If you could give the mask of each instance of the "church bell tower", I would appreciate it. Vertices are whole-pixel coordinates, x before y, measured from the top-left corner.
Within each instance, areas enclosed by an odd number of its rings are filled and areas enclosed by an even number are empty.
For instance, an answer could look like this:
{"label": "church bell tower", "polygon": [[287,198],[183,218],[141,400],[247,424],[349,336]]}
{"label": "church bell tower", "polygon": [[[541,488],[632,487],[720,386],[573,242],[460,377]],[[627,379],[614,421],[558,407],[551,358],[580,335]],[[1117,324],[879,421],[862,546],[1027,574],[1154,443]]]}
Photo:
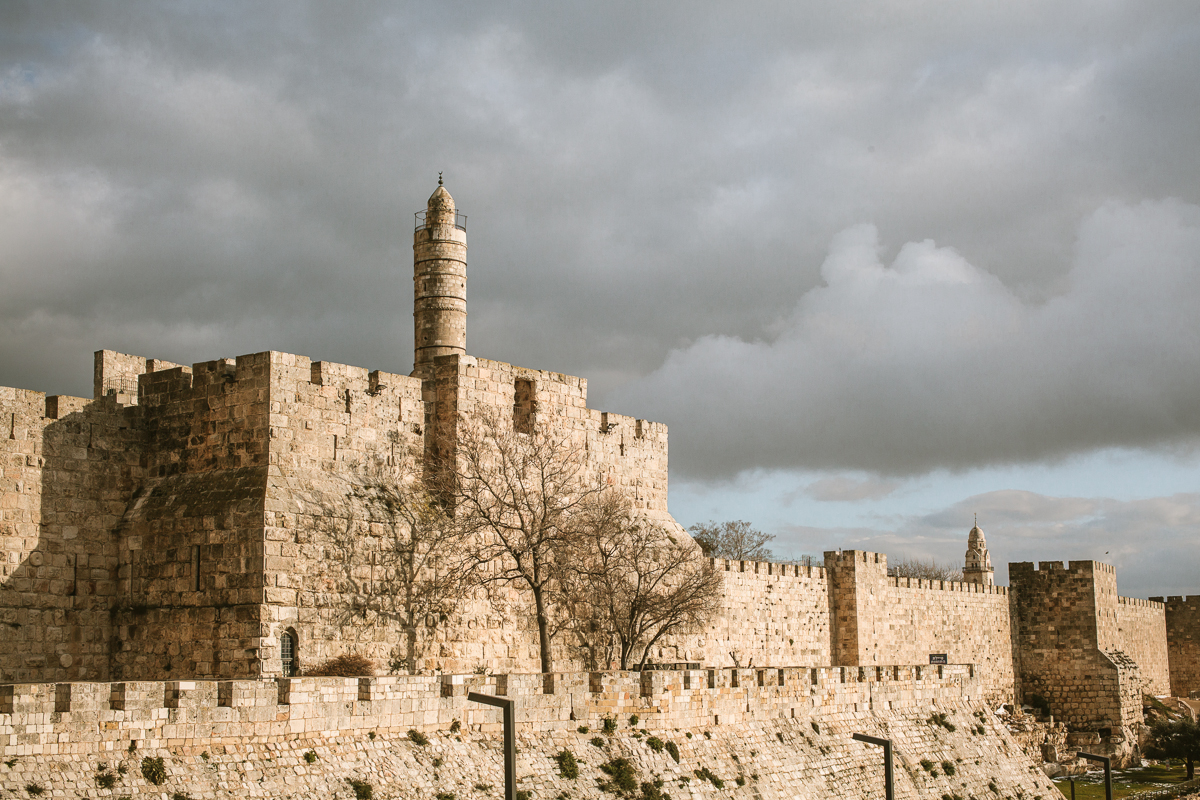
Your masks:
{"label": "church bell tower", "polygon": [[413,376],[424,378],[432,377],[433,360],[439,356],[454,354],[466,355],[466,249],[465,216],[457,212],[453,199],[443,185],[440,173],[438,187],[430,197],[425,212],[417,212],[414,236],[414,361]]}
{"label": "church bell tower", "polygon": [[986,585],[994,585],[994,570],[992,566],[983,531],[979,527],[977,521],[969,533],[963,576],[964,582]]}

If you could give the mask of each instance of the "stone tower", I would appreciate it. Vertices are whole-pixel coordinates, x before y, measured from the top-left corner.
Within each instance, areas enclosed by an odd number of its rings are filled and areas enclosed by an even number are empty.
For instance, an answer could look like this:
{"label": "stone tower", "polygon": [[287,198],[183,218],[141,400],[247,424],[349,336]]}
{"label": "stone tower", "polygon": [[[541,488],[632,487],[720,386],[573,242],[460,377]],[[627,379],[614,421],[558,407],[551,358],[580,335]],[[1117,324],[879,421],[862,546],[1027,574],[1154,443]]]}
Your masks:
{"label": "stone tower", "polygon": [[963,573],[963,580],[968,583],[994,585],[994,570],[992,566],[983,531],[979,527],[976,519],[976,523],[969,533],[968,546]]}
{"label": "stone tower", "polygon": [[439,185],[428,201],[426,212],[417,212],[414,236],[414,316],[415,328],[413,377],[430,377],[433,360],[440,356],[453,354],[466,355],[466,251],[465,216],[458,213],[451,195],[444,187],[439,174]]}

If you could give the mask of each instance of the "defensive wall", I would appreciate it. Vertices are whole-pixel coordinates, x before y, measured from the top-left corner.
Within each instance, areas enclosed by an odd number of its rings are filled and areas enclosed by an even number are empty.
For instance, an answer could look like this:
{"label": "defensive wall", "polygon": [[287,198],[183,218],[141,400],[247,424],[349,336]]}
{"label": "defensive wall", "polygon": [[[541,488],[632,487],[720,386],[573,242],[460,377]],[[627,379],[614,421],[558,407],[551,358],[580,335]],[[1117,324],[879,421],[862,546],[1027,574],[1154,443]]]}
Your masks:
{"label": "defensive wall", "polygon": [[893,660],[928,663],[930,654],[944,654],[950,662],[979,664],[986,693],[992,702],[1012,702],[1013,684],[1009,600],[1007,587],[959,582],[888,577],[886,554],[850,550],[825,552],[824,561],[828,570],[833,624],[832,644],[835,664],[873,665]]}
{"label": "defensive wall", "polygon": [[[641,512],[680,532],[667,510],[666,426],[586,408],[586,380],[457,354],[434,359],[435,378],[427,380],[272,352],[183,366],[110,351],[96,352],[92,401],[0,387],[0,417],[8,424],[0,442],[0,624],[19,646],[0,651],[0,680],[196,677],[227,678],[281,673],[279,636],[290,629],[302,642],[309,664],[355,648],[386,666],[401,638],[394,625],[367,626],[345,612],[354,605],[340,576],[328,568],[336,546],[329,534],[331,521],[367,518],[355,496],[376,464],[420,466],[432,454],[452,457],[462,414],[484,411],[503,426],[549,425],[583,447],[589,466],[628,491]],[[529,645],[524,598],[512,592],[468,605],[459,619],[432,626],[427,635],[437,643],[425,668],[536,670],[536,648]]]}
{"label": "defensive wall", "polygon": [[[950,795],[1050,797],[1055,789],[980,698],[981,687],[970,666],[890,666],[740,669],[527,675],[456,675],[368,678],[32,684],[0,685],[0,788],[18,794],[37,783],[48,797],[127,795],[134,798],[181,790],[193,798],[351,796],[346,778],[371,782],[376,797],[425,797],[452,791],[460,797],[484,796],[501,783],[500,710],[466,701],[468,690],[513,698],[519,742],[519,787],[539,800],[564,792],[598,798],[599,765],[610,758],[628,757],[645,782],[659,778],[673,797],[864,798],[882,795],[881,750],[851,740],[854,731],[890,738],[895,746],[897,798]],[[141,776],[141,760],[163,758],[165,782],[154,786]],[[579,761],[579,778],[564,777],[553,757],[566,748]],[[109,789],[95,788],[103,774],[114,776]]]}
{"label": "defensive wall", "polygon": [[1142,721],[1142,694],[1166,694],[1170,686],[1165,654],[1166,632],[1164,604],[1117,597],[1114,567],[1095,561],[1071,561],[1066,567],[1060,562],[1010,564],[1009,570],[1014,596],[1014,628],[1018,692],[1028,702],[1033,694],[1043,698],[1056,718],[1082,728],[1132,732]]}
{"label": "defensive wall", "polygon": [[1200,692],[1200,596],[1171,596],[1150,598],[1151,601],[1164,602],[1166,621],[1171,694],[1178,697],[1188,697],[1194,692]]}

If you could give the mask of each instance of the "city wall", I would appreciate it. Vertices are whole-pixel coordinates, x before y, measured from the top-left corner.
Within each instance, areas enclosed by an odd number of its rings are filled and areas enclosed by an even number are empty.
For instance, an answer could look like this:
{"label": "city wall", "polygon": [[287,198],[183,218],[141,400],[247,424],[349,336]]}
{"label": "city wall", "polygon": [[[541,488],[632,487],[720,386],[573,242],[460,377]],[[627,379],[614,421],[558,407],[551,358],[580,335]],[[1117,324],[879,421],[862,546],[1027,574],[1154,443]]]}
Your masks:
{"label": "city wall", "polygon": [[1142,695],[1167,693],[1165,611],[1162,603],[1117,597],[1114,567],[1094,561],[1071,561],[1066,567],[1060,562],[1009,564],[1012,589],[1019,602],[1014,604],[1018,692],[1027,703],[1040,696],[1056,719],[1078,727],[1113,731],[1113,736],[1136,742],[1136,728],[1142,721]]}
{"label": "city wall", "polygon": [[980,664],[982,683],[991,702],[1011,702],[1013,682],[1009,597],[1005,587],[957,582],[888,577],[886,555],[861,551],[826,551],[825,562],[829,575],[831,612],[833,617],[833,647],[836,664],[873,665],[895,659],[911,663],[928,662],[931,654],[945,655],[950,662]]}
{"label": "city wall", "polygon": [[[654,654],[660,660],[675,661],[700,660],[707,665],[796,664],[830,663],[830,608],[826,571],[820,567],[765,562],[713,559],[713,567],[723,576],[723,597],[719,612],[705,630],[692,636],[677,637],[693,645],[684,652],[669,651]],[[689,659],[684,656],[698,650],[703,659]]]}
{"label": "city wall", "polygon": [[[1055,789],[980,699],[981,689],[969,666],[850,668],[706,670],[542,675],[279,679],[258,681],[36,684],[0,686],[0,788],[19,794],[35,783],[51,798],[94,793],[100,774],[114,775],[116,785],[99,793],[140,797],[184,790],[191,798],[347,796],[347,778],[371,782],[376,797],[428,797],[447,790],[461,797],[484,796],[501,784],[500,710],[466,701],[468,690],[503,696],[515,700],[521,788],[538,800],[564,792],[598,799],[599,764],[611,758],[628,757],[645,782],[659,777],[673,797],[759,797],[868,798],[883,792],[880,749],[852,741],[854,731],[887,737],[895,743],[897,797],[914,798],[953,793],[968,795],[1050,796]],[[140,766],[145,757],[164,759],[165,782],[156,786],[143,779]],[[553,757],[566,748],[579,760],[579,779],[565,778]],[[700,770],[724,783],[720,791]],[[680,757],[676,761],[663,741],[671,742]],[[425,734],[424,745],[410,731]]]}
{"label": "city wall", "polygon": [[[1173,596],[1165,598],[1165,613],[1167,632],[1171,694],[1178,697],[1188,697],[1194,692],[1200,692],[1200,596]],[[1153,597],[1151,601],[1164,602],[1163,597]]]}

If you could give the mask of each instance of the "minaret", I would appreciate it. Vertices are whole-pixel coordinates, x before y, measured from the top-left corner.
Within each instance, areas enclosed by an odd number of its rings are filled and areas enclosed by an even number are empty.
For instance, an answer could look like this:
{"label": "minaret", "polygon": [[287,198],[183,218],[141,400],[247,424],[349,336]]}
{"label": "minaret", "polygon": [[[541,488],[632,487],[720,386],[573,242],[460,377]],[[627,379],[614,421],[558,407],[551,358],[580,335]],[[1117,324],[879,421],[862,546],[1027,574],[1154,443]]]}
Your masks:
{"label": "minaret", "polygon": [[964,582],[987,585],[994,585],[994,570],[992,566],[983,531],[979,528],[976,517],[976,523],[969,533],[963,577]]}
{"label": "minaret", "polygon": [[453,199],[443,185],[440,173],[438,187],[428,200],[426,212],[417,212],[414,239],[414,317],[415,327],[413,376],[431,377],[433,360],[439,356],[466,353],[466,251],[465,216],[457,213]]}

